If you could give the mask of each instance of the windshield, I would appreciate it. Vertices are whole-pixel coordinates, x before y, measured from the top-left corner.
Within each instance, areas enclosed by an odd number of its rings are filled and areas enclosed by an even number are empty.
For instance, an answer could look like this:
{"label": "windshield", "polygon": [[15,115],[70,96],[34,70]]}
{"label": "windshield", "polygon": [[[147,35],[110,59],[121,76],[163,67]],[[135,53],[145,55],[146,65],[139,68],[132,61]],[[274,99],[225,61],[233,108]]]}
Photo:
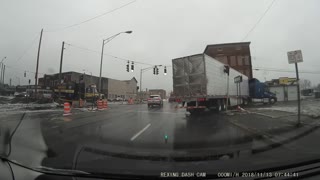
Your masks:
{"label": "windshield", "polygon": [[[228,176],[228,172],[242,173],[279,171],[288,173],[289,169],[276,169],[313,160],[320,156],[319,137],[320,104],[319,53],[320,26],[317,22],[320,18],[320,1],[316,0],[239,0],[235,1],[217,0],[156,0],[152,1],[142,0],[89,0],[47,1],[39,0],[17,1],[3,0],[0,9],[1,32],[0,37],[0,154],[3,160],[0,164],[0,179],[9,179],[11,172],[8,163],[12,165],[14,175],[23,173],[11,162],[16,162],[31,168],[75,170],[92,174],[147,175],[158,177],[184,177],[195,178]],[[40,174],[27,173],[26,178],[37,179]]]}

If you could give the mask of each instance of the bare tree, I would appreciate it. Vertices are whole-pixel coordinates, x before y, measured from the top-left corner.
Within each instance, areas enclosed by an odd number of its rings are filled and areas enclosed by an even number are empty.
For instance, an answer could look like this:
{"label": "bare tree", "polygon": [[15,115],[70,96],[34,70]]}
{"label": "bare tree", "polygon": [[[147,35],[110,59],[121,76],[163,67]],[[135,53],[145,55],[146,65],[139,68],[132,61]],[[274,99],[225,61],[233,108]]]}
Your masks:
{"label": "bare tree", "polygon": [[311,88],[311,81],[306,79],[301,79],[300,82],[300,86],[302,90],[305,89]]}

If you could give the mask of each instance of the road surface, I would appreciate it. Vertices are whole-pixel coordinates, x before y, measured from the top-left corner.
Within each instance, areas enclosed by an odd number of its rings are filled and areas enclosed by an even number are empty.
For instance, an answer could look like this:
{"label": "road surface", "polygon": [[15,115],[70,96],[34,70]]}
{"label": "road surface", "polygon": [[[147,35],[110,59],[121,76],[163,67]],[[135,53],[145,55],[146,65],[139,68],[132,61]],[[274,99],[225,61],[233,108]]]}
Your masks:
{"label": "road surface", "polygon": [[[307,151],[311,155],[318,155],[320,147],[313,147],[314,142],[320,135],[317,122],[313,119],[302,116],[303,128],[295,128],[296,116],[290,113],[270,111],[233,112],[231,115],[206,112],[200,116],[186,116],[185,109],[175,108],[175,104],[165,103],[163,108],[154,108],[148,109],[146,104],[138,105],[122,105],[118,104],[110,105],[108,110],[93,112],[89,111],[85,112],[74,110],[72,116],[62,116],[63,112],[59,109],[36,111],[28,111],[17,130],[12,141],[12,152],[10,157],[22,163],[32,166],[44,166],[69,169],[76,169],[106,172],[133,172],[131,168],[138,168],[142,171],[147,167],[154,170],[168,170],[173,169],[207,171],[211,170],[209,164],[217,166],[219,162],[229,163],[226,167],[230,168],[230,162],[222,161],[227,159],[250,160],[251,163],[244,164],[254,166],[254,159],[270,157],[272,159],[275,154],[282,154],[284,159],[289,159],[293,156],[302,155]],[[2,124],[0,134],[0,142],[5,143],[6,134],[10,134],[17,125],[22,116],[22,112],[3,113],[0,120]],[[273,163],[278,159],[272,160],[268,159],[268,163]],[[236,162],[233,167],[239,167]],[[195,169],[195,165],[200,166]]]}

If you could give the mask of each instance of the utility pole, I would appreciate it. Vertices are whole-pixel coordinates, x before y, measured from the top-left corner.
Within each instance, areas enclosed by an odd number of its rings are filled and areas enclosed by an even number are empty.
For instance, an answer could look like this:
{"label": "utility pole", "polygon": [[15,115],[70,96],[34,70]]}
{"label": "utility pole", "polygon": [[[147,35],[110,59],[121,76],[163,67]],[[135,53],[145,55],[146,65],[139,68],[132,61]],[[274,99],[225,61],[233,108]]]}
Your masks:
{"label": "utility pole", "polygon": [[[64,44],[65,44],[63,40],[62,44],[61,55],[60,63],[59,78],[59,84],[58,82],[59,86],[60,86],[62,82],[61,75],[62,77],[62,67],[63,57],[64,51],[65,47],[64,49]],[[60,87],[58,87],[59,91],[59,101],[60,103],[61,95],[61,91]]]}
{"label": "utility pole", "polygon": [[140,88],[139,86],[140,94],[139,92],[140,96],[140,103],[142,103],[142,89],[141,91],[142,87],[142,70],[141,68],[140,75]]}
{"label": "utility pole", "polygon": [[5,78],[4,79],[5,75],[5,67],[7,66],[3,65],[3,72],[2,79],[2,83],[5,84],[4,80]]}
{"label": "utility pole", "polygon": [[99,84],[99,93],[98,91],[99,98],[97,99],[100,99],[100,96],[102,88],[101,85],[102,87],[101,77],[102,79],[101,75],[102,77],[102,69],[103,55],[104,50],[105,40],[103,40],[102,47],[101,56],[100,69]]}
{"label": "utility pole", "polygon": [[3,63],[1,61],[0,66],[1,66],[0,69],[1,67],[0,80],[0,85],[2,83],[2,79],[3,69]]}
{"label": "utility pole", "polygon": [[36,70],[35,79],[35,98],[37,98],[38,79],[38,72],[39,64],[39,60],[41,45],[42,38],[43,32],[43,28],[41,31],[39,43],[38,49],[37,60]]}

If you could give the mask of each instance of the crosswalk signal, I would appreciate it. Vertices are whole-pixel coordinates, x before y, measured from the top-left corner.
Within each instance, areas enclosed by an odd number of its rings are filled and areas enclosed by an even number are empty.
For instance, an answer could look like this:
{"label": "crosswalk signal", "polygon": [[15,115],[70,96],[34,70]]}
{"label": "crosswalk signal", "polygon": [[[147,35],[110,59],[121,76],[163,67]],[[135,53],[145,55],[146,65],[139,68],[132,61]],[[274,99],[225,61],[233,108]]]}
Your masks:
{"label": "crosswalk signal", "polygon": [[132,62],[131,67],[131,72],[135,71],[134,70],[134,62]]}
{"label": "crosswalk signal", "polygon": [[228,74],[229,77],[229,75],[230,67],[226,65],[224,65],[224,73]]}

